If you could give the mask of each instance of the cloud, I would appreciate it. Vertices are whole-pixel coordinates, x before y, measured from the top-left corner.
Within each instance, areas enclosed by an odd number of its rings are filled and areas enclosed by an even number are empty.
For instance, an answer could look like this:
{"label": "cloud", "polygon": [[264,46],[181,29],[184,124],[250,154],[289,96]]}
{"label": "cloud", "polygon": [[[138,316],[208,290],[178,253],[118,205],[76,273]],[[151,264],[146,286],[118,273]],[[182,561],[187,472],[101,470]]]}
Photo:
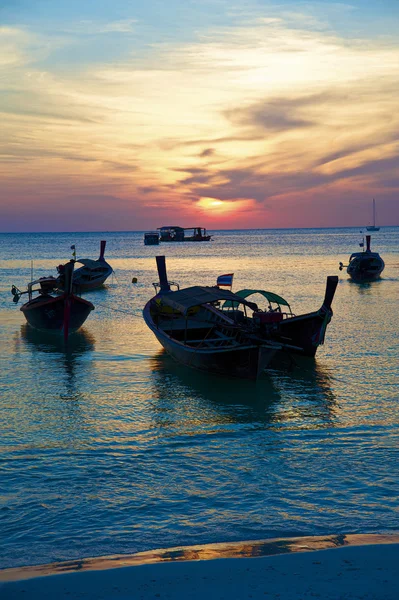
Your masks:
{"label": "cloud", "polygon": [[50,44],[43,39],[42,37],[21,28],[6,26],[0,26],[0,68],[5,74],[8,70],[31,64],[47,55],[48,53]]}
{"label": "cloud", "polygon": [[130,34],[134,31],[137,20],[135,19],[125,19],[123,20],[107,22],[102,22],[90,20],[83,20],[76,22],[70,26],[65,26],[62,28],[63,32],[71,34],[87,35],[92,36],[113,33],[117,33],[121,34],[125,33]]}
{"label": "cloud", "polygon": [[202,158],[206,158],[211,156],[215,154],[215,149],[211,148],[206,148],[206,149],[201,152],[200,152],[199,156]]}
{"label": "cloud", "polygon": [[[299,113],[301,106],[311,104],[313,98],[301,99],[291,99],[283,97],[270,100],[266,100],[246,108],[231,109],[225,112],[225,116],[234,123],[245,127],[249,126],[255,130],[261,128],[266,131],[287,131],[299,128],[310,127],[316,123],[309,120],[294,116]],[[314,99],[313,104],[318,100]]]}
{"label": "cloud", "polygon": [[[322,191],[346,187],[364,194],[371,181],[381,183],[381,171],[393,187],[399,125],[397,109],[399,82],[399,41],[344,39],[322,25],[288,17],[257,19],[238,28],[224,27],[200,33],[188,43],[148,44],[146,53],[140,54],[125,35],[126,50],[123,59],[92,64],[74,62],[61,68],[53,59],[62,43],[81,48],[79,40],[45,37],[17,28],[7,28],[3,44],[6,87],[0,97],[0,110],[4,116],[2,152],[8,166],[0,172],[5,182],[22,190],[24,179],[63,198],[71,186],[80,187],[86,195],[103,188],[111,196],[127,198],[142,216],[143,207],[194,212],[198,199],[211,197],[222,202],[234,202],[238,198],[256,202],[256,206],[283,206],[289,196],[304,204],[317,189],[320,203],[329,203],[329,196]],[[77,29],[80,36],[117,32],[130,33],[135,26],[134,20],[100,23],[82,21]],[[27,163],[22,179],[18,160]],[[125,210],[126,204],[116,203],[117,210]]]}

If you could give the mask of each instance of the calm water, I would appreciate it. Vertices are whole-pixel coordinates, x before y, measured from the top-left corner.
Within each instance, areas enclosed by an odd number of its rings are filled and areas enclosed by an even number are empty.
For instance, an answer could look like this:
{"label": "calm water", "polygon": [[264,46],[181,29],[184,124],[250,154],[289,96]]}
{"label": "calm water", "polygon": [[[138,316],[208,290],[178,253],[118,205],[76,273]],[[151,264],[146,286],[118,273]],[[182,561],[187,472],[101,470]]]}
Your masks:
{"label": "calm water", "polygon": [[[235,272],[234,289],[257,286],[286,297],[296,314],[321,307],[327,274],[339,274],[338,264],[359,248],[360,229],[245,231],[216,232],[212,243],[144,247],[141,233],[71,234],[0,234],[0,566],[7,567],[106,554],[127,553],[169,546],[311,534],[392,532],[399,530],[399,427],[398,301],[399,297],[399,228],[384,228],[372,237],[372,246],[387,261],[382,281],[361,285],[350,282],[343,270],[333,304],[334,316],[316,360],[304,359],[266,373],[258,383],[212,377],[179,366],[166,356],[139,316],[144,303],[153,293],[151,283],[157,279],[154,254],[166,254],[169,278],[183,285],[214,284],[218,274]],[[24,288],[31,276],[31,258],[35,277],[54,273],[55,266],[70,257],[70,245],[75,243],[78,256],[97,257],[100,239],[107,239],[106,254],[116,273],[106,288],[86,295],[96,306],[81,332],[71,337],[67,351],[56,337],[45,337],[26,326],[18,305],[12,304],[11,284]]]}

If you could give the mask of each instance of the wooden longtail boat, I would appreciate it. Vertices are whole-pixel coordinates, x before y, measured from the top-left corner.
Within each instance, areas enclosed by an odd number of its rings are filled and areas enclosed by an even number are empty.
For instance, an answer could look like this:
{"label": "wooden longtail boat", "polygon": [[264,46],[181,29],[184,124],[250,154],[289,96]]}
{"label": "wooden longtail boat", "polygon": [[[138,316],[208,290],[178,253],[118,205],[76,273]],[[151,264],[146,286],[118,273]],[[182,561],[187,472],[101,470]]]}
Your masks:
{"label": "wooden longtail boat", "polygon": [[[349,260],[349,264],[346,266],[347,272],[353,280],[360,283],[365,282],[369,282],[380,278],[380,276],[385,267],[385,263],[379,254],[375,252],[371,252],[371,236],[366,234],[366,250],[362,252],[352,253]],[[338,267],[341,270],[346,267],[341,262]]]}
{"label": "wooden longtail boat", "polygon": [[233,300],[243,306],[243,310],[257,310],[257,305],[239,297],[227,290],[222,290],[216,287],[207,287],[195,286],[172,292],[171,287],[178,285],[168,282],[164,256],[156,256],[159,278],[159,283],[153,284],[157,293],[144,307],[143,316],[147,325],[167,352],[180,363],[198,369],[218,374],[256,380],[281,346],[275,342],[263,340],[232,319],[218,308],[221,300]]}
{"label": "wooden longtail boat", "polygon": [[[73,289],[75,293],[80,293],[96,289],[102,286],[108,277],[112,274],[113,270],[110,264],[105,261],[104,256],[106,241],[102,240],[100,244],[100,257],[96,260],[85,258],[77,259],[76,262],[83,265],[83,266],[76,269],[73,276]],[[64,284],[64,278],[61,266],[57,268],[59,275],[58,277],[60,289],[65,289]]]}
{"label": "wooden longtail boat", "polygon": [[42,278],[29,283],[26,291],[22,292],[13,285],[12,289],[13,299],[16,303],[23,294],[28,293],[29,300],[20,309],[23,313],[29,325],[36,329],[50,332],[63,332],[66,341],[69,333],[78,329],[85,321],[94,307],[92,303],[73,294],[72,285],[74,261],[72,260],[64,265],[64,272],[65,290],[61,295],[57,295],[57,279],[53,277]]}

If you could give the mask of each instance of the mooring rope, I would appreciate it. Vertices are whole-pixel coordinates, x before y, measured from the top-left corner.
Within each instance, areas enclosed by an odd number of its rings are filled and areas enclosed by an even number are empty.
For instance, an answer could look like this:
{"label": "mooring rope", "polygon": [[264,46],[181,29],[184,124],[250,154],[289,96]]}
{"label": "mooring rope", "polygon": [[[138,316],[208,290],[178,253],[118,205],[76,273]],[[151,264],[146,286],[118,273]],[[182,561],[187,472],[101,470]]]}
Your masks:
{"label": "mooring rope", "polygon": [[142,315],[135,314],[132,312],[127,310],[119,309],[113,307],[103,303],[95,302],[95,306],[102,306],[116,312],[124,313],[137,318],[142,318]]}

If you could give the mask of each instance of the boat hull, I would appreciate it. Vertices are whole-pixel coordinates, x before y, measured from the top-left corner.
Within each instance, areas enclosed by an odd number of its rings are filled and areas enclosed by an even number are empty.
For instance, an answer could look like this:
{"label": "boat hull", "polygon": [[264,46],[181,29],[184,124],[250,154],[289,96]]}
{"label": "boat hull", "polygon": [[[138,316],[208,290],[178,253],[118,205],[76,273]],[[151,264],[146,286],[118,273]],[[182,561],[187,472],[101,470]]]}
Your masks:
{"label": "boat hull", "polygon": [[320,310],[315,312],[288,318],[283,320],[264,330],[264,335],[267,339],[271,339],[279,343],[288,345],[290,353],[299,354],[305,356],[314,357],[319,346],[324,343],[325,332],[333,314],[331,308],[327,311]]}
{"label": "boat hull", "polygon": [[100,288],[105,282],[112,273],[112,268],[110,271],[100,277],[94,279],[90,281],[79,280],[78,278],[73,280],[73,289],[80,293],[80,292],[84,292],[89,291]]}
{"label": "boat hull", "polygon": [[353,281],[360,283],[374,281],[379,279],[385,267],[385,263],[380,257],[376,258],[369,258],[365,257],[365,258],[356,259],[350,263],[347,268],[347,272]]}
{"label": "boat hull", "polygon": [[[112,273],[113,271],[111,266],[108,264],[106,270],[99,274],[90,274],[84,266],[74,271],[72,288],[74,293],[81,293],[94,290],[100,288]],[[58,288],[62,290],[64,289],[64,281],[61,276],[58,280]]]}
{"label": "boat hull", "polygon": [[201,238],[187,237],[183,239],[160,239],[160,242],[165,243],[172,243],[193,242],[206,242],[211,240],[211,236],[205,236]]}
{"label": "boat hull", "polygon": [[293,315],[283,318],[283,314],[278,312],[270,313],[263,313],[263,318],[277,317],[275,322],[262,321],[262,312],[260,316],[260,329],[262,336],[267,339],[271,339],[278,343],[286,345],[283,352],[297,353],[303,356],[314,357],[319,346],[323,344],[327,327],[331,320],[333,313],[331,306],[338,283],[338,276],[328,276],[326,284],[325,295],[321,308],[317,311],[296,316]]}
{"label": "boat hull", "polygon": [[267,366],[275,355],[280,346],[275,347],[265,344],[241,345],[237,348],[208,348],[190,347],[173,339],[155,325],[150,314],[150,301],[144,309],[143,314],[146,323],[165,350],[171,356],[178,362],[189,367],[220,375],[247,379],[256,380]]}
{"label": "boat hull", "polygon": [[[23,313],[29,325],[39,330],[58,332],[63,330],[64,324],[64,312],[66,299],[64,295],[57,297],[42,295],[24,304],[20,309]],[[94,308],[93,304],[79,297],[73,295],[69,298],[70,304],[69,331],[75,331],[81,327],[91,312]]]}

